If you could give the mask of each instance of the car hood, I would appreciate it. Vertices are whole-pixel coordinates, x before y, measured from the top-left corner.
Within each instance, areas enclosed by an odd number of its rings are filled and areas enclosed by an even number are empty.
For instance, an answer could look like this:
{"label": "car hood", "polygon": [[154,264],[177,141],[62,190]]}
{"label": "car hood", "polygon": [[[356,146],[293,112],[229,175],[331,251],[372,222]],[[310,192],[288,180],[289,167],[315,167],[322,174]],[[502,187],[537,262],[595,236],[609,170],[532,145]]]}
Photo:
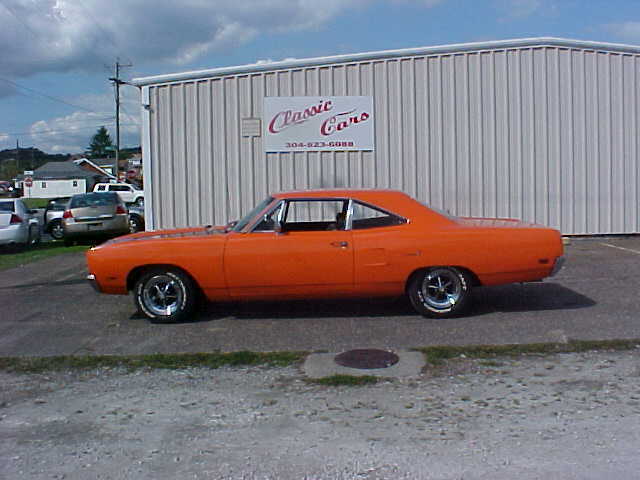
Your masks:
{"label": "car hood", "polygon": [[155,240],[166,239],[174,239],[192,237],[226,234],[225,227],[219,227],[207,226],[205,227],[195,227],[179,229],[163,230],[144,232],[122,236],[111,240],[105,243],[112,244],[126,242],[131,242]]}

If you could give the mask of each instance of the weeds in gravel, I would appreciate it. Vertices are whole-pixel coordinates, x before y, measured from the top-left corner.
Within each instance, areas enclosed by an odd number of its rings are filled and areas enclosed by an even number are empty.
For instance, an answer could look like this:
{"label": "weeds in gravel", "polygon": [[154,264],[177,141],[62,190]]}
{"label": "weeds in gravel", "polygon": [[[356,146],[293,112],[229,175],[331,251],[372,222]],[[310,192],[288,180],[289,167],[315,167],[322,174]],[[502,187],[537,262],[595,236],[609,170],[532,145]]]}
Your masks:
{"label": "weeds in gravel", "polygon": [[629,350],[640,346],[640,339],[620,340],[586,341],[573,340],[566,343],[543,343],[499,345],[443,346],[425,347],[416,349],[425,355],[427,363],[434,365],[442,365],[446,360],[462,356],[469,358],[481,358],[508,357],[531,354],[573,353],[594,350]]}
{"label": "weeds in gravel", "polygon": [[375,384],[381,379],[379,377],[367,375],[363,376],[343,375],[336,374],[334,375],[317,379],[313,379],[307,380],[311,383],[328,386],[359,386]]}
{"label": "weeds in gravel", "polygon": [[245,351],[226,353],[167,354],[161,354],[130,356],[67,356],[45,357],[0,357],[0,370],[24,373],[38,373],[46,371],[73,369],[114,368],[118,367],[132,369],[148,368],[171,369],[180,369],[192,367],[217,368],[224,366],[248,366],[253,365],[286,366],[294,364],[304,359],[306,352],[275,352],[261,353]]}

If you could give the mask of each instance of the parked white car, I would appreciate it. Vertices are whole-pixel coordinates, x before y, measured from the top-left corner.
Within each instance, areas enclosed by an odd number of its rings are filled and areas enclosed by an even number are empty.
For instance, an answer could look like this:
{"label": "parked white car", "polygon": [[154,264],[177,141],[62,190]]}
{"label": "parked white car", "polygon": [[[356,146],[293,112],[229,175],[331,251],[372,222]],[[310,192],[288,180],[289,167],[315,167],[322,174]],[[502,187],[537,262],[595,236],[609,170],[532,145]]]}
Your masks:
{"label": "parked white car", "polygon": [[35,215],[37,211],[28,209],[22,200],[5,198],[7,199],[0,199],[0,246],[25,246],[37,244],[40,240],[41,235],[39,222]]}
{"label": "parked white car", "polygon": [[123,202],[128,203],[142,204],[144,201],[144,191],[136,189],[130,184],[124,183],[97,183],[94,187],[93,192],[116,192],[120,197]]}

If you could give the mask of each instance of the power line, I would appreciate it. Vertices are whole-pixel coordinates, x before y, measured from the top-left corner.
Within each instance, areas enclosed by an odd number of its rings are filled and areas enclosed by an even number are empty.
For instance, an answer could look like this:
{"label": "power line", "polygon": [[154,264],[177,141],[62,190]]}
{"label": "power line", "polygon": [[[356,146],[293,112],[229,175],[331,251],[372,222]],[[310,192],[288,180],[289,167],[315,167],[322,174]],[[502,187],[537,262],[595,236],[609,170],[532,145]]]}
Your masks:
{"label": "power line", "polygon": [[19,84],[11,80],[1,77],[0,76],[0,80],[10,84],[18,88],[23,89],[29,91],[53,101],[64,104],[71,107],[80,109],[90,113],[93,113],[99,115],[105,115],[95,111],[82,106],[80,106],[52,96],[36,90]]}
{"label": "power line", "polygon": [[38,33],[33,30],[14,10],[9,7],[8,7],[4,1],[0,0],[0,4],[20,23],[35,36],[38,36]]}
{"label": "power line", "polygon": [[[25,132],[20,132],[6,133],[0,132],[0,135],[7,136],[27,136],[50,135],[59,134],[73,132],[79,130],[97,129],[103,126],[107,127],[112,127],[116,124],[112,123],[108,123],[106,124],[97,125],[91,126],[86,126],[74,128],[60,129],[52,130],[48,130]],[[134,123],[123,123],[122,126],[139,126],[138,124]]]}

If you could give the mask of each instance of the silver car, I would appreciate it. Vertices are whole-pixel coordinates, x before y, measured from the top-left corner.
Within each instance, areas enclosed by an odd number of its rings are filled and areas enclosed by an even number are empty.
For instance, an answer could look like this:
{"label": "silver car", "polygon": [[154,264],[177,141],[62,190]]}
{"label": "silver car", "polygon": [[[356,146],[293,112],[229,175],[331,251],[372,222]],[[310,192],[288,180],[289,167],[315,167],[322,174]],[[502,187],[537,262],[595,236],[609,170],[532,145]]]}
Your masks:
{"label": "silver car", "polygon": [[72,196],[67,207],[62,216],[62,223],[65,244],[70,245],[76,240],[81,238],[114,237],[129,233],[129,219],[128,212],[123,202],[115,192],[106,192],[104,193],[92,193],[80,194]]}
{"label": "silver car", "polygon": [[0,246],[24,246],[37,244],[40,240],[40,226],[38,220],[35,215],[37,211],[28,209],[21,199],[16,199],[2,198],[0,201]]}
{"label": "silver car", "polygon": [[64,231],[62,225],[62,217],[70,198],[71,197],[59,197],[50,200],[47,204],[44,213],[44,232],[48,233],[56,240],[61,240],[64,236]]}

